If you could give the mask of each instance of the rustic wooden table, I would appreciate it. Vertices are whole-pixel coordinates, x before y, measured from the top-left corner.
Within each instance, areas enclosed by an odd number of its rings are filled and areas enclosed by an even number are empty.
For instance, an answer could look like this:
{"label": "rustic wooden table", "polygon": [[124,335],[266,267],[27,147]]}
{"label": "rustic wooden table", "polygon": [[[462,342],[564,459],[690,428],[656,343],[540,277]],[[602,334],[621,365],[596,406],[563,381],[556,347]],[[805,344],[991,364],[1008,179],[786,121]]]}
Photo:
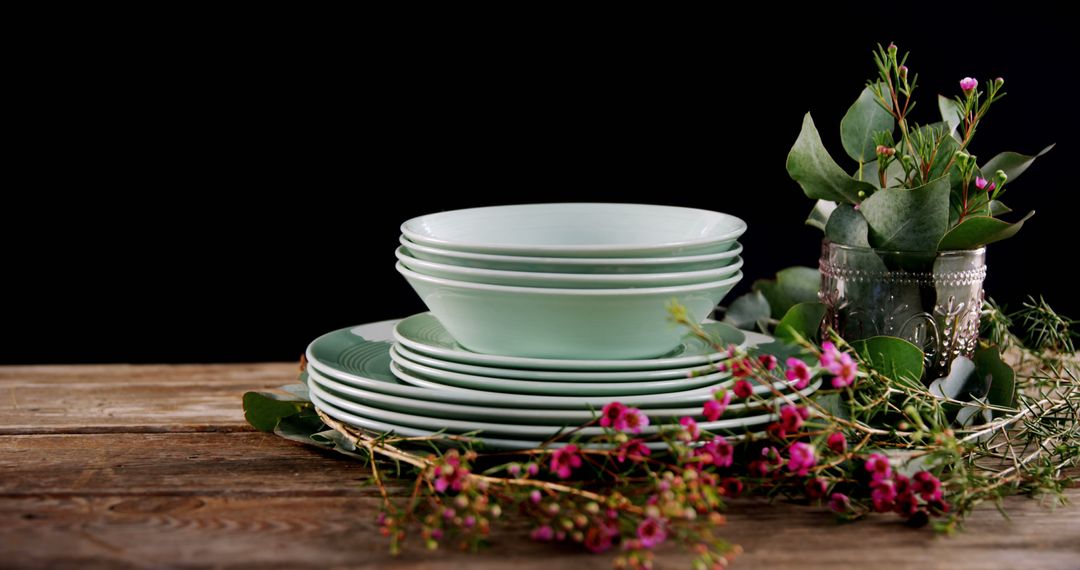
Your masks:
{"label": "rustic wooden table", "polygon": [[[585,554],[576,549],[530,543],[527,528],[512,521],[493,536],[491,548],[478,555],[412,549],[394,559],[375,528],[376,490],[358,485],[367,475],[361,466],[342,457],[251,430],[243,420],[240,401],[243,391],[277,387],[295,380],[295,364],[252,364],[248,365],[62,366],[0,367],[0,567],[37,568],[175,567],[192,568],[497,568],[501,569],[610,568],[610,556]],[[905,528],[891,515],[852,525],[837,526],[819,508],[741,500],[731,507],[727,535],[745,549],[735,568],[944,568],[1080,568],[1080,506],[1049,510],[1024,497],[1006,501],[1011,520],[1004,519],[990,505],[971,516],[965,533],[949,538]],[[662,559],[657,568],[687,568],[687,560],[674,553]],[[1074,503],[1080,502],[1080,488],[1068,491]]]}

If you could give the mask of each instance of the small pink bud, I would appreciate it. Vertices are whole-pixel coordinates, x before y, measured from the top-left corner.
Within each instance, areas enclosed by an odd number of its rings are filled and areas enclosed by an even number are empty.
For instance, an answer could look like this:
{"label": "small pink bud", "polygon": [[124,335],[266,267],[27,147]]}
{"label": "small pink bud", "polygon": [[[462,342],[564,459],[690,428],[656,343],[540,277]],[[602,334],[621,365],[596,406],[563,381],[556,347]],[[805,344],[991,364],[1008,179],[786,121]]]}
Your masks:
{"label": "small pink bud", "polygon": [[978,82],[976,79],[969,77],[964,77],[960,82],[960,86],[963,91],[967,93],[973,90],[978,86]]}
{"label": "small pink bud", "polygon": [[975,186],[980,190],[985,190],[989,192],[993,191],[996,187],[994,183],[987,180],[981,177],[976,177]]}
{"label": "small pink bud", "polygon": [[902,65],[898,68],[900,78],[904,79],[905,78],[907,77],[908,73],[908,69],[906,66]]}

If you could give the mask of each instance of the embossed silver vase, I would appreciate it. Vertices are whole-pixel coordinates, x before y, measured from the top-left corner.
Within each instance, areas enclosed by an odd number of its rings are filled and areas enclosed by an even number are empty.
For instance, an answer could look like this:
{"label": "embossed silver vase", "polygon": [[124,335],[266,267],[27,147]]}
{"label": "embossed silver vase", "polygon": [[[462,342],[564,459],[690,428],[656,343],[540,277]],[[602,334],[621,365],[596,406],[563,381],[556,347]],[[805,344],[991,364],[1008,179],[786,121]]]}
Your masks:
{"label": "embossed silver vase", "polygon": [[983,296],[982,286],[986,274],[985,248],[932,253],[888,251],[835,244],[825,240],[820,261],[821,279],[820,299],[827,308],[822,327],[832,327],[844,340],[851,341],[881,335],[894,336],[908,340],[923,350],[925,355],[925,382],[946,376],[954,358],[961,355],[971,357],[976,347]]}

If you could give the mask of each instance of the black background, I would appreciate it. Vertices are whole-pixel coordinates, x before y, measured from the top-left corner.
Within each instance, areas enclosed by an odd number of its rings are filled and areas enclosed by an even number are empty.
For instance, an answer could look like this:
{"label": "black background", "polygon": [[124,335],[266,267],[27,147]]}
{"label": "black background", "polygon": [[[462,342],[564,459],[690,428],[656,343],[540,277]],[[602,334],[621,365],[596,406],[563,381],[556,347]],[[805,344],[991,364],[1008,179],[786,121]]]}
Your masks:
{"label": "black background", "polygon": [[736,14],[573,14],[433,13],[296,16],[289,14],[193,19],[190,25],[122,27],[69,44],[34,71],[57,89],[22,87],[37,109],[20,117],[33,123],[13,160],[16,173],[5,216],[6,304],[0,362],[197,362],[295,359],[310,339],[333,328],[412,314],[423,307],[393,266],[399,223],[421,213],[489,204],[561,201],[653,202],[723,210],[747,219],[745,280],[735,293],[791,264],[815,265],[821,233],[802,224],[812,203],[787,176],[783,162],[809,109],[836,160],[849,167],[839,143],[838,121],[874,71],[870,53],[875,43],[892,41],[913,52],[908,66],[920,76],[916,122],[937,121],[936,93],[956,94],[960,77],[1005,77],[1008,96],[991,111],[971,150],[981,161],[1007,149],[1031,154],[1056,141],[1058,146],[1011,186],[1004,200],[1020,214],[1032,208],[1039,212],[1016,238],[989,247],[987,292],[1014,308],[1029,294],[1042,294],[1064,313],[1080,314],[1069,269],[1076,263],[1076,73],[1072,22],[1057,8],[1026,3],[1024,14],[975,10],[947,12],[936,5],[870,8],[863,3],[822,11],[767,6]]}

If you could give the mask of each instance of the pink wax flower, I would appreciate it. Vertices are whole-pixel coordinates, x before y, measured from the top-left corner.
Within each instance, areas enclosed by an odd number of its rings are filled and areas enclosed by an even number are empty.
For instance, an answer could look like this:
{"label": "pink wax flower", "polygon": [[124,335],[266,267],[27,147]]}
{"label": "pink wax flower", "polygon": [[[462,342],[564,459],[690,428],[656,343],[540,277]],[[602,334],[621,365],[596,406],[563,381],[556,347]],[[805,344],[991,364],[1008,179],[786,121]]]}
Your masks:
{"label": "pink wax flower", "polygon": [[555,451],[552,455],[549,470],[564,479],[570,477],[572,471],[582,465],[582,459],[579,453],[579,448],[573,443]]}
{"label": "pink wax flower", "polygon": [[919,508],[918,501],[914,494],[914,493],[909,492],[897,494],[894,504],[894,509],[896,513],[905,518],[911,518],[918,512]]}
{"label": "pink wax flower", "polygon": [[805,491],[808,498],[817,500],[824,497],[828,489],[828,482],[824,479],[816,476],[808,481],[805,487]]}
{"label": "pink wax flower", "polygon": [[735,378],[744,378],[752,375],[753,371],[753,365],[747,357],[733,362],[731,368],[732,373]]}
{"label": "pink wax flower", "polygon": [[889,479],[892,473],[888,458],[882,454],[876,453],[870,455],[864,464],[865,469],[871,473],[872,480],[876,482]]}
{"label": "pink wax flower", "polygon": [[809,368],[802,360],[795,358],[788,358],[786,362],[786,368],[785,375],[788,380],[793,382],[794,389],[801,390],[807,387],[811,379],[811,373]]}
{"label": "pink wax flower", "polygon": [[966,94],[973,90],[978,86],[978,82],[976,79],[969,77],[964,77],[960,82],[960,87]]}
{"label": "pink wax flower", "polygon": [[555,534],[553,528],[547,525],[539,526],[531,532],[530,537],[535,541],[541,541],[545,542],[550,541],[554,538]]}
{"label": "pink wax flower", "polygon": [[941,485],[940,480],[930,473],[926,471],[920,471],[914,475],[912,483],[914,491],[918,493],[923,499],[928,501],[941,498]]}
{"label": "pink wax flower", "polygon": [[465,467],[461,466],[459,455],[453,451],[446,454],[443,459],[443,464],[434,468],[434,473],[435,477],[433,485],[436,491],[442,493],[448,490],[461,491],[470,471]]}
{"label": "pink wax flower", "polygon": [[744,484],[737,478],[733,477],[729,477],[724,479],[720,482],[720,486],[723,490],[725,495],[730,498],[738,497],[744,490]]}
{"label": "pink wax flower", "polygon": [[639,524],[637,531],[637,535],[642,547],[647,549],[651,549],[663,543],[666,538],[666,532],[662,521],[656,517],[648,517]]}
{"label": "pink wax flower", "polygon": [[844,513],[850,511],[850,500],[847,495],[840,493],[833,493],[830,498],[829,505],[830,510],[837,513]]}
{"label": "pink wax flower", "polygon": [[800,476],[806,475],[810,469],[816,464],[816,459],[813,446],[802,442],[796,442],[790,446],[789,453],[788,470],[793,472]]}
{"label": "pink wax flower", "polygon": [[827,439],[827,446],[834,454],[841,455],[847,452],[847,440],[843,433],[839,432],[833,432]]}
{"label": "pink wax flower", "polygon": [[819,360],[820,366],[827,369],[831,367],[836,360],[840,357],[840,352],[833,343],[828,341],[821,344],[822,351]]}
{"label": "pink wax flower", "polygon": [[731,467],[733,460],[733,447],[723,436],[716,436],[715,438],[699,448],[695,452],[695,456],[708,457],[711,464],[717,467]]}
{"label": "pink wax flower", "polygon": [[618,446],[616,453],[616,458],[619,463],[624,463],[627,458],[634,462],[640,461],[644,456],[648,456],[651,452],[642,439],[632,439]]}
{"label": "pink wax flower", "polygon": [[643,429],[649,425],[649,417],[643,412],[636,408],[627,408],[624,412],[623,418],[625,425],[624,431],[635,434],[640,433]]}
{"label": "pink wax flower", "polygon": [[891,480],[882,480],[874,484],[871,497],[875,511],[880,513],[892,511],[895,505],[894,502],[897,496],[896,490]]}
{"label": "pink wax flower", "polygon": [[624,413],[627,407],[617,401],[609,403],[603,407],[600,419],[600,426],[610,428],[617,430],[621,430],[625,429]]}
{"label": "pink wax flower", "polygon": [[534,504],[539,504],[542,499],[542,493],[538,490],[532,490],[529,496],[530,501]]}
{"label": "pink wax flower", "polygon": [[700,435],[700,430],[695,420],[692,417],[686,416],[681,418],[679,423],[684,429],[684,438],[689,438],[689,440],[696,440]]}
{"label": "pink wax flower", "polygon": [[703,415],[710,421],[715,421],[721,417],[726,410],[732,398],[731,390],[713,391],[713,398],[705,403],[703,410]]}
{"label": "pink wax flower", "polygon": [[747,380],[739,380],[734,384],[733,390],[736,396],[743,399],[750,397],[753,392],[753,387]]}
{"label": "pink wax flower", "polygon": [[976,177],[975,183],[976,187],[980,190],[985,190],[988,192],[992,192],[996,187],[995,183],[981,177]]}
{"label": "pink wax flower", "polygon": [[759,362],[767,371],[771,371],[775,369],[777,365],[777,360],[774,355],[765,354],[760,356],[759,357]]}
{"label": "pink wax flower", "polygon": [[829,372],[835,376],[831,379],[831,383],[834,388],[842,388],[850,385],[854,383],[857,372],[857,365],[852,357],[846,353],[842,353],[832,363],[828,368]]}
{"label": "pink wax flower", "polygon": [[781,415],[780,422],[783,428],[784,433],[790,433],[797,432],[802,426],[804,422],[809,416],[809,410],[805,407],[798,407],[790,405],[786,405],[781,408]]}

